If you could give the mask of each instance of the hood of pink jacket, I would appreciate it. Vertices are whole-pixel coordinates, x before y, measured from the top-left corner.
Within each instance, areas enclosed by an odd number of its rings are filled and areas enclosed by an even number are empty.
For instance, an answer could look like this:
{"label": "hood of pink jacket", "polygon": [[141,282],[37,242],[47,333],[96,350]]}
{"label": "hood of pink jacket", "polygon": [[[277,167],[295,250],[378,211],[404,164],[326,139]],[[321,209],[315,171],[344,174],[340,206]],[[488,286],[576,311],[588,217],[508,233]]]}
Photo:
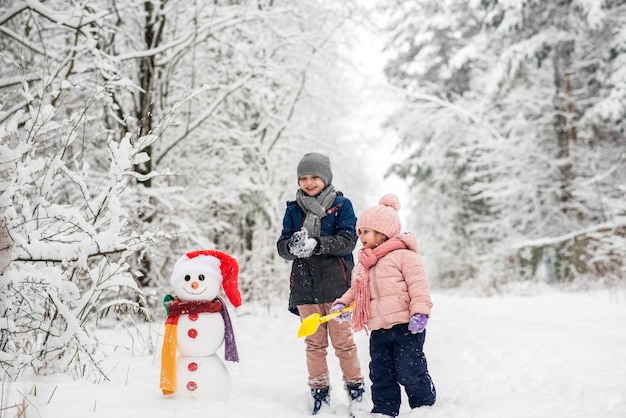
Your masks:
{"label": "hood of pink jacket", "polygon": [[404,233],[399,234],[395,237],[403,241],[407,246],[408,248],[409,249],[418,253],[418,245],[416,236],[412,233],[408,232],[404,232]]}

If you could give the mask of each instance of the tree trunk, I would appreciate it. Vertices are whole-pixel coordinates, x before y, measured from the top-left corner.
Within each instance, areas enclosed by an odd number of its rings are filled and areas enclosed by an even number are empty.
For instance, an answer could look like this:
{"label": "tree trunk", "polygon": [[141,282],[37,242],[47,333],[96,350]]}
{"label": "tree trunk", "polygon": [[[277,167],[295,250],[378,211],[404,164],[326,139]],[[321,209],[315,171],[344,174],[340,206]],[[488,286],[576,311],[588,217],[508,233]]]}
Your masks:
{"label": "tree trunk", "polygon": [[560,173],[560,190],[559,201],[566,204],[560,209],[567,213],[567,202],[571,201],[570,183],[572,176],[572,164],[570,158],[570,134],[568,116],[568,103],[569,101],[567,89],[568,82],[567,75],[571,66],[571,57],[574,50],[574,41],[565,41],[556,46],[554,61],[554,82],[555,88],[554,105],[555,115],[553,123],[557,141],[557,156]]}
{"label": "tree trunk", "polygon": [[[138,137],[142,137],[151,133],[153,128],[153,119],[154,87],[157,77],[154,54],[148,54],[141,59],[139,70],[140,89],[137,114],[140,121]],[[163,13],[161,13],[166,1],[158,3],[151,1],[144,1],[145,18],[144,37],[146,51],[159,47],[165,18]],[[136,279],[143,287],[151,284],[151,261],[147,252],[140,255],[139,269],[143,275]],[[153,171],[153,147],[150,145],[144,149],[150,158],[146,161],[134,167],[138,174],[147,175]],[[139,219],[145,224],[151,223],[155,213],[154,207],[156,203],[151,196],[146,205],[139,212]],[[152,188],[151,177],[139,181],[145,188]]]}
{"label": "tree trunk", "polygon": [[[139,131],[139,138],[148,134],[152,131],[152,120],[153,88],[155,77],[155,58],[153,54],[149,54],[142,58],[140,62],[139,74],[141,90],[139,93],[139,105],[138,114],[140,122]],[[150,1],[144,2],[145,18],[144,38],[146,50],[150,50],[158,46],[160,41],[160,33],[163,23],[163,18],[161,13],[155,13],[154,3]],[[134,168],[140,174],[148,174],[153,170],[152,162],[152,158]],[[141,182],[146,187],[152,187],[151,179],[147,179]],[[152,146],[148,146],[145,151],[151,157],[152,157]],[[161,9],[163,5],[161,2]]]}

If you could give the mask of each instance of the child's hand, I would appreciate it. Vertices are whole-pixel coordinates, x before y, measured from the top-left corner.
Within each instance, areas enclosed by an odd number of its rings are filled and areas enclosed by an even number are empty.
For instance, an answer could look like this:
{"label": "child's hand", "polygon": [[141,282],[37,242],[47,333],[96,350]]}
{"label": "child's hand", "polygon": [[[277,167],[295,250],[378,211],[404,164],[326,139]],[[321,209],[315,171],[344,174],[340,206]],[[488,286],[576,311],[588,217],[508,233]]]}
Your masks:
{"label": "child's hand", "polygon": [[424,314],[420,313],[412,314],[408,327],[409,331],[413,334],[419,333],[423,332],[427,324],[428,320],[428,316]]}
{"label": "child's hand", "polygon": [[[347,312],[342,312],[339,316],[335,317],[335,320],[340,323],[345,322],[350,322],[351,320],[350,311],[345,311]],[[331,313],[338,312],[342,311],[345,307],[345,305],[341,303],[338,303],[331,307],[330,312]]]}
{"label": "child's hand", "polygon": [[294,233],[290,239],[288,246],[291,254],[299,258],[307,258],[311,256],[314,252],[318,244],[317,240],[308,236],[308,231],[304,228],[299,231]]}
{"label": "child's hand", "polygon": [[299,231],[295,232],[291,237],[289,241],[289,247],[292,248],[300,247],[305,244],[304,243],[308,237],[308,231],[304,228]]}

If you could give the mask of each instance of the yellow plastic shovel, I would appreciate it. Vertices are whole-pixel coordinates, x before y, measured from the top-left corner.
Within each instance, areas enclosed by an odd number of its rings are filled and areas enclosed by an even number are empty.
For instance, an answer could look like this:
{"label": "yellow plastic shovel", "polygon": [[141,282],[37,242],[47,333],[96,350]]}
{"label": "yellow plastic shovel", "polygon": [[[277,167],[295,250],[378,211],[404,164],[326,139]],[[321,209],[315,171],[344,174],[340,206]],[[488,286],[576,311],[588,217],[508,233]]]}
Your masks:
{"label": "yellow plastic shovel", "polygon": [[332,319],[340,315],[353,309],[353,305],[351,305],[338,312],[333,312],[324,316],[321,316],[317,313],[312,314],[302,320],[300,327],[299,327],[297,336],[300,338],[306,336],[310,336],[316,332],[320,324],[327,322]]}

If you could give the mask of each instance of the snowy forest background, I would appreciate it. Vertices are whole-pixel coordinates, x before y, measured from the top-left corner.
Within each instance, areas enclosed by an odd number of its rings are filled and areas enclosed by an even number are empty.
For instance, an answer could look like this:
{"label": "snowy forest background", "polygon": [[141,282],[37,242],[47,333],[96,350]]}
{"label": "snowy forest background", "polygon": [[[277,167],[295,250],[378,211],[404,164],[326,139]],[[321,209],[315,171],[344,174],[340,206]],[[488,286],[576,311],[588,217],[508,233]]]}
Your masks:
{"label": "snowy forest background", "polygon": [[[170,290],[169,274],[174,261],[189,249],[216,248],[233,254],[241,264],[240,285],[245,302],[286,305],[288,266],[274,251],[285,205],[297,189],[295,165],[304,152],[316,150],[330,155],[335,173],[335,186],[353,200],[358,215],[389,189],[380,188],[382,173],[403,183],[404,229],[416,232],[433,287],[460,289],[484,295],[505,291],[517,283],[541,283],[571,289],[623,286],[626,273],[626,0],[443,0],[421,1],[173,0],[3,1],[0,5],[0,355],[3,379],[65,371],[82,378],[99,373],[91,331],[100,321],[115,320],[130,328],[143,321],[161,318],[161,297]],[[363,63],[378,55],[382,78]]]}

